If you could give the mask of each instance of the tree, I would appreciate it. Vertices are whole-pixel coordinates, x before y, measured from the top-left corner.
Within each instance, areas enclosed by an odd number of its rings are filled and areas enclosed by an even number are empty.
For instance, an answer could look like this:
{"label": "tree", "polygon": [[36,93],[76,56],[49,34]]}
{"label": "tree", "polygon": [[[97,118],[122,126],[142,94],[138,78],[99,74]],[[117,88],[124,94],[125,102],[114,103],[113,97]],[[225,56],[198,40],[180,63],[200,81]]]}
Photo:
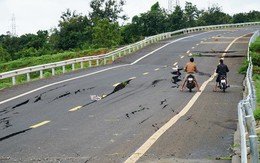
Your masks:
{"label": "tree", "polygon": [[201,17],[199,18],[199,22],[200,24],[198,25],[212,25],[223,24],[227,24],[231,22],[232,21],[232,17],[229,15],[225,13],[223,13],[220,7],[216,5],[211,6],[213,7],[209,7],[207,11],[203,13]]}
{"label": "tree", "polygon": [[121,36],[118,23],[117,22],[113,23],[108,21],[110,20],[106,19],[102,19],[104,20],[99,20],[97,25],[93,28],[93,34],[92,32],[93,42],[94,46],[98,48],[110,48],[114,46],[118,46],[121,40]]}
{"label": "tree", "polygon": [[67,11],[62,14],[61,19],[59,22],[59,29],[54,29],[50,41],[53,45],[54,49],[62,50],[66,50],[78,48],[82,48],[82,46],[88,42],[91,42],[91,33],[89,33],[86,29],[89,25],[90,27],[90,23],[89,19],[85,16],[80,15],[82,14],[77,14],[75,11],[71,12],[68,8]]}
{"label": "tree", "polygon": [[186,16],[185,18],[184,12],[181,8],[180,6],[176,6],[174,10],[175,11],[171,13],[168,18],[170,20],[166,21],[168,22],[168,27],[169,31],[172,31],[185,28],[186,20]]}
{"label": "tree", "polygon": [[123,8],[122,8],[125,4],[125,0],[119,0],[118,4],[116,0],[93,0],[90,2],[90,6],[93,11],[89,13],[90,18],[95,25],[99,20],[108,19],[110,23],[111,22],[117,22],[119,18],[120,19],[127,20],[127,16],[125,15],[119,15],[123,12]]}
{"label": "tree", "polygon": [[186,2],[185,5],[185,18],[186,16],[187,23],[186,27],[193,27],[197,25],[196,20],[199,18],[200,12],[197,8],[195,4],[194,7],[191,2]]}

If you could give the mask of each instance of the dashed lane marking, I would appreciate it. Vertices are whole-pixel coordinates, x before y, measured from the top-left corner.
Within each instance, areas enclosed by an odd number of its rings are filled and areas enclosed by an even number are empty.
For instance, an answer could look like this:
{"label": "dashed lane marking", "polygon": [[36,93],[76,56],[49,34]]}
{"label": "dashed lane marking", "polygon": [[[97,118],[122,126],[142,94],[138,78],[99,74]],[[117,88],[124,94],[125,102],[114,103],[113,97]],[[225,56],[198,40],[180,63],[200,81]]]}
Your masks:
{"label": "dashed lane marking", "polygon": [[185,53],[189,54],[190,52],[190,50],[189,50]]}
{"label": "dashed lane marking", "polygon": [[185,58],[183,57],[185,56],[181,56],[181,59]]}
{"label": "dashed lane marking", "polygon": [[196,46],[199,46],[199,44],[196,44]]}
{"label": "dashed lane marking", "polygon": [[155,71],[159,71],[160,69],[161,68],[156,68]]}
{"label": "dashed lane marking", "polygon": [[195,47],[192,47],[193,50]]}
{"label": "dashed lane marking", "polygon": [[133,77],[129,78],[129,80],[137,79],[135,78],[137,77]]}
{"label": "dashed lane marking", "polygon": [[112,86],[115,87],[119,85],[120,84],[122,83],[117,83]]}
{"label": "dashed lane marking", "polygon": [[51,121],[44,121],[42,122],[37,124],[30,127],[31,128],[33,129],[44,125],[50,122]]}
{"label": "dashed lane marking", "polygon": [[69,112],[77,111],[78,110],[82,108],[82,106],[77,106],[77,107],[70,109]]}
{"label": "dashed lane marking", "polygon": [[148,75],[149,73],[150,72],[147,72],[143,73],[143,75]]}
{"label": "dashed lane marking", "polygon": [[179,63],[177,62],[176,62],[172,65],[175,66]]}

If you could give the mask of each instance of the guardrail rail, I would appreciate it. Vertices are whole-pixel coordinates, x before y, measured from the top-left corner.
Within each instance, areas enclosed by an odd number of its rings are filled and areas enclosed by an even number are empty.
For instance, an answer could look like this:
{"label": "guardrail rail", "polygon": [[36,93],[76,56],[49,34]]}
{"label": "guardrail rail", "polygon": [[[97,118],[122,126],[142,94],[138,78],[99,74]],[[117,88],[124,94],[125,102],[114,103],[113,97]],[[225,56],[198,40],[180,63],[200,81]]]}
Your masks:
{"label": "guardrail rail", "polygon": [[[247,58],[249,62],[249,63],[245,80],[246,92],[247,95],[238,104],[238,114],[240,134],[240,138],[241,144],[240,142],[241,158],[241,163],[247,163],[248,161],[247,154],[248,156],[247,147],[249,145],[250,151],[250,157],[249,159],[251,163],[258,163],[259,158],[258,147],[258,139],[255,128],[256,125],[253,112],[255,110],[257,101],[256,95],[256,91],[253,84],[252,76],[253,70],[253,66],[251,58],[249,54],[250,52],[249,48],[251,44],[252,43],[253,43],[260,34],[257,30],[251,38],[249,42],[247,54]],[[247,144],[247,141],[246,136],[248,132],[248,134],[249,144]]]}

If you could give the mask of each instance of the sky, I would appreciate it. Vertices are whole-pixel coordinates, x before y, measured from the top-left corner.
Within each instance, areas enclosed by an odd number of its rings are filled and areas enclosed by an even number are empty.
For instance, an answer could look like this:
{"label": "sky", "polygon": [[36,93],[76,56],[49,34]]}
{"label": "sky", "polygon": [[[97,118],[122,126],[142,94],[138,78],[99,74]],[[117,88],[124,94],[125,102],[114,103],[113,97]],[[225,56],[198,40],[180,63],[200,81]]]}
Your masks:
{"label": "sky", "polygon": [[[91,1],[92,0],[0,0],[0,35],[7,34],[7,31],[14,32],[19,36],[24,34],[31,33],[36,34],[37,31],[42,30],[49,30],[58,26],[58,22],[62,13],[69,9],[72,11],[77,11],[77,13],[81,13],[83,15],[87,15],[91,10],[89,6]],[[242,12],[248,12],[254,10],[260,11],[260,5],[259,0],[184,0],[178,0],[183,9],[186,1],[190,2],[194,5],[196,5],[198,9],[206,9],[214,4],[216,4],[222,8],[223,12],[227,13],[231,15]],[[123,8],[126,15],[130,18],[129,22],[133,16],[146,12],[150,9],[152,5],[158,2],[162,8],[168,9],[168,0],[126,0],[126,4]],[[175,2],[177,0],[172,0]]]}

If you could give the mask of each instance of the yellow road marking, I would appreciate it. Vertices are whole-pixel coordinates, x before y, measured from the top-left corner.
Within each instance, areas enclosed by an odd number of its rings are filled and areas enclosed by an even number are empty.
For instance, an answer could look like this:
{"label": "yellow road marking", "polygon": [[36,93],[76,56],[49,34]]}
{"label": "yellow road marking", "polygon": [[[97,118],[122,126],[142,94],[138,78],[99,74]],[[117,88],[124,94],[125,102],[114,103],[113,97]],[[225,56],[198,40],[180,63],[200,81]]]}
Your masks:
{"label": "yellow road marking", "polygon": [[185,57],[183,56],[181,56],[181,59]]}
{"label": "yellow road marking", "polygon": [[42,122],[37,124],[30,127],[31,128],[33,129],[44,125],[50,122],[51,121],[44,121]]}
{"label": "yellow road marking", "polygon": [[179,63],[177,62],[176,62],[172,65],[175,66]]}
{"label": "yellow road marking", "polygon": [[147,72],[143,73],[143,75],[148,75],[149,73],[150,72]]}
{"label": "yellow road marking", "polygon": [[[200,43],[203,44],[230,44],[230,42],[202,42],[204,43]],[[248,44],[248,42],[246,41],[241,41],[233,43],[234,44]]]}
{"label": "yellow road marking", "polygon": [[156,67],[155,71],[159,71],[161,69],[157,68]]}
{"label": "yellow road marking", "polygon": [[137,79],[135,78],[137,77],[133,77],[129,78],[129,80]]}
{"label": "yellow road marking", "polygon": [[112,86],[115,87],[119,85],[120,84],[122,83],[117,83]]}
{"label": "yellow road marking", "polygon": [[81,106],[77,106],[77,107],[70,109],[69,112],[72,112],[80,109],[81,108],[83,107]]}

